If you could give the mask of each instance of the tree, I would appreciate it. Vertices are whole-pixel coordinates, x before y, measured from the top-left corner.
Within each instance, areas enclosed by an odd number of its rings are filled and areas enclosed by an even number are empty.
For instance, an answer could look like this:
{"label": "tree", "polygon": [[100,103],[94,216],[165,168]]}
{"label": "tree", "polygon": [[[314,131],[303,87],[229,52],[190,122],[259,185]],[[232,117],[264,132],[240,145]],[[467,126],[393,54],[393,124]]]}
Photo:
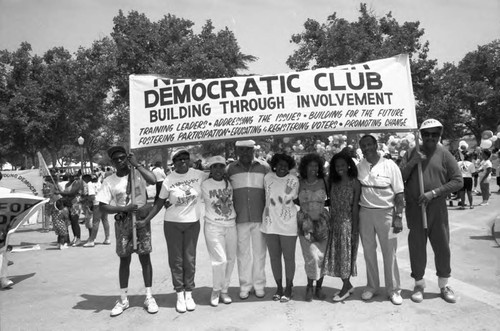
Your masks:
{"label": "tree", "polygon": [[358,63],[394,56],[406,52],[410,58],[411,69],[414,91],[417,102],[417,115],[427,108],[427,93],[433,88],[431,74],[436,65],[437,61],[428,59],[429,41],[421,42],[425,30],[420,28],[420,22],[405,22],[400,25],[390,12],[381,18],[377,18],[374,13],[368,10],[365,3],[360,3],[360,15],[357,21],[350,22],[342,18],[338,18],[336,12],[328,17],[326,23],[321,24],[313,19],[308,19],[304,24],[304,32],[292,35],[291,42],[298,45],[298,49],[285,61],[291,69],[302,70]]}

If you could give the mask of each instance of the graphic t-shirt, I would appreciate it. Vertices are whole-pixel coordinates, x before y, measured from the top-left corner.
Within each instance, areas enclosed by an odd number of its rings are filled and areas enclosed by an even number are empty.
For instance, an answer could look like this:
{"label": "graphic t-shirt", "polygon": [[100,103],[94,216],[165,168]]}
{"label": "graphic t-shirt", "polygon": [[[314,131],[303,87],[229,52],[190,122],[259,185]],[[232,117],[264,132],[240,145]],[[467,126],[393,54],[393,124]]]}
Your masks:
{"label": "graphic t-shirt", "polygon": [[219,181],[215,181],[213,178],[209,178],[202,183],[202,193],[205,206],[205,214],[204,218],[206,222],[217,225],[229,227],[230,226],[235,226],[236,214],[233,203],[233,190],[230,183],[223,180]]}
{"label": "graphic t-shirt", "polygon": [[[118,177],[115,173],[110,176],[105,178],[96,196],[96,201],[108,204],[114,203],[117,206],[125,206],[130,203],[130,195],[127,202],[127,192],[128,176]],[[139,172],[134,170],[135,178],[135,202],[139,208],[145,205],[147,201],[146,190],[146,181]]]}
{"label": "graphic t-shirt", "polygon": [[161,191],[159,195],[159,199],[168,199],[171,205],[165,212],[164,221],[169,222],[186,223],[195,222],[199,220],[201,216],[202,201],[201,196],[201,185],[204,180],[208,178],[208,174],[200,170],[191,168],[184,174],[180,174],[174,171],[168,175],[163,182]]}
{"label": "graphic t-shirt", "polygon": [[266,174],[264,180],[264,184],[266,196],[266,204],[263,215],[263,219],[261,227],[261,232],[269,234],[275,234],[293,236],[297,235],[297,209],[293,201],[298,197],[299,181],[295,175],[289,174],[283,177],[279,177],[273,172]]}

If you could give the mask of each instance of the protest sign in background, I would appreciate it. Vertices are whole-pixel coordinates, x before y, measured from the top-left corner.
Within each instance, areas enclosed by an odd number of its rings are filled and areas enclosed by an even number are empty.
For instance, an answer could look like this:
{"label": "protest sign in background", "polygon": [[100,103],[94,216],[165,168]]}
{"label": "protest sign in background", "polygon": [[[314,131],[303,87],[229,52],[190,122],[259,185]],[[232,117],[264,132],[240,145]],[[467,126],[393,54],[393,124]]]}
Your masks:
{"label": "protest sign in background", "polygon": [[31,170],[8,171],[2,172],[3,179],[0,182],[0,186],[13,190],[17,193],[26,193],[36,195],[43,196],[43,178],[41,174],[39,169],[29,169]]}
{"label": "protest sign in background", "polygon": [[213,140],[225,140],[311,133],[323,133],[357,131],[373,132],[386,130],[397,131],[406,131],[417,128],[415,108],[408,55],[400,55],[395,57],[353,65],[266,76],[257,76],[196,80],[171,79],[152,75],[130,75],[130,129],[131,149],[167,145],[182,145]]}

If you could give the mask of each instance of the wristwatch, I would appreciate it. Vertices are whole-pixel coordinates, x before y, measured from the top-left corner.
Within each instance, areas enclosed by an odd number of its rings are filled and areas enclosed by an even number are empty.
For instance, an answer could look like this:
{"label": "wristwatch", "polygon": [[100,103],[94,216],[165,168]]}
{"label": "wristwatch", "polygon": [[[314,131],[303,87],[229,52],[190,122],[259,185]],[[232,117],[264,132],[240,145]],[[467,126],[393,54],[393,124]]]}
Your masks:
{"label": "wristwatch", "polygon": [[433,198],[437,197],[437,194],[435,190],[433,190],[431,191],[432,195],[432,199]]}
{"label": "wristwatch", "polygon": [[401,218],[402,218],[403,214],[402,216],[402,213],[396,213],[395,216]]}

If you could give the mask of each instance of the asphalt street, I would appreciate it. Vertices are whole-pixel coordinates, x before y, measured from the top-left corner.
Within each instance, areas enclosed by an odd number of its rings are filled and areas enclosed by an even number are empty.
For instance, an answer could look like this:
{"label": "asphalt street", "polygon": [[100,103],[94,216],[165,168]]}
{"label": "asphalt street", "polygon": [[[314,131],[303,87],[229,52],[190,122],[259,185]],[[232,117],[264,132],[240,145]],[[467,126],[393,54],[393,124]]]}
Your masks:
{"label": "asphalt street", "polygon": [[[457,304],[449,304],[440,298],[434,268],[432,249],[428,245],[428,265],[425,277],[427,285],[423,303],[415,303],[410,300],[413,287],[410,271],[406,229],[399,235],[398,256],[404,300],[402,306],[395,306],[381,293],[368,303],[360,299],[366,281],[365,266],[361,244],[358,256],[358,276],[351,279],[356,291],[342,303],[332,303],[332,297],[342,284],[340,279],[325,277],[324,287],[328,298],[324,301],[304,302],[306,279],[300,245],[297,244],[295,285],[292,301],[286,303],[272,302],[275,286],[268,258],[266,262],[267,285],[265,298],[261,299],[252,296],[244,301],[239,299],[237,268],[233,274],[230,292],[234,303],[211,308],[210,303],[212,272],[203,234],[200,233],[197,252],[196,288],[193,295],[197,303],[196,311],[180,314],[174,310],[176,295],[173,290],[167,259],[161,212],[152,222],[153,240],[153,292],[159,306],[159,313],[151,315],[143,308],[144,292],[140,263],[135,255],[132,260],[129,293],[131,307],[118,317],[111,318],[109,314],[119,295],[118,274],[119,260],[114,251],[114,243],[109,246],[99,244],[93,248],[75,247],[61,251],[57,249],[55,233],[42,233],[40,226],[24,227],[13,235],[10,243],[16,250],[8,258],[15,263],[9,267],[10,278],[15,284],[12,289],[0,290],[0,330],[251,330],[464,330],[498,330],[500,322],[500,246],[495,239],[500,240],[500,194],[493,193],[488,206],[477,206],[473,209],[459,210],[455,200],[453,207],[449,207],[452,257],[452,276],[450,283],[458,296]],[[97,240],[100,244],[105,239],[101,226]],[[382,257],[379,253],[379,267],[383,283]],[[491,191],[496,192],[500,189],[492,179]],[[481,202],[481,197],[475,196],[475,205]],[[82,224],[83,240],[86,232]]]}

